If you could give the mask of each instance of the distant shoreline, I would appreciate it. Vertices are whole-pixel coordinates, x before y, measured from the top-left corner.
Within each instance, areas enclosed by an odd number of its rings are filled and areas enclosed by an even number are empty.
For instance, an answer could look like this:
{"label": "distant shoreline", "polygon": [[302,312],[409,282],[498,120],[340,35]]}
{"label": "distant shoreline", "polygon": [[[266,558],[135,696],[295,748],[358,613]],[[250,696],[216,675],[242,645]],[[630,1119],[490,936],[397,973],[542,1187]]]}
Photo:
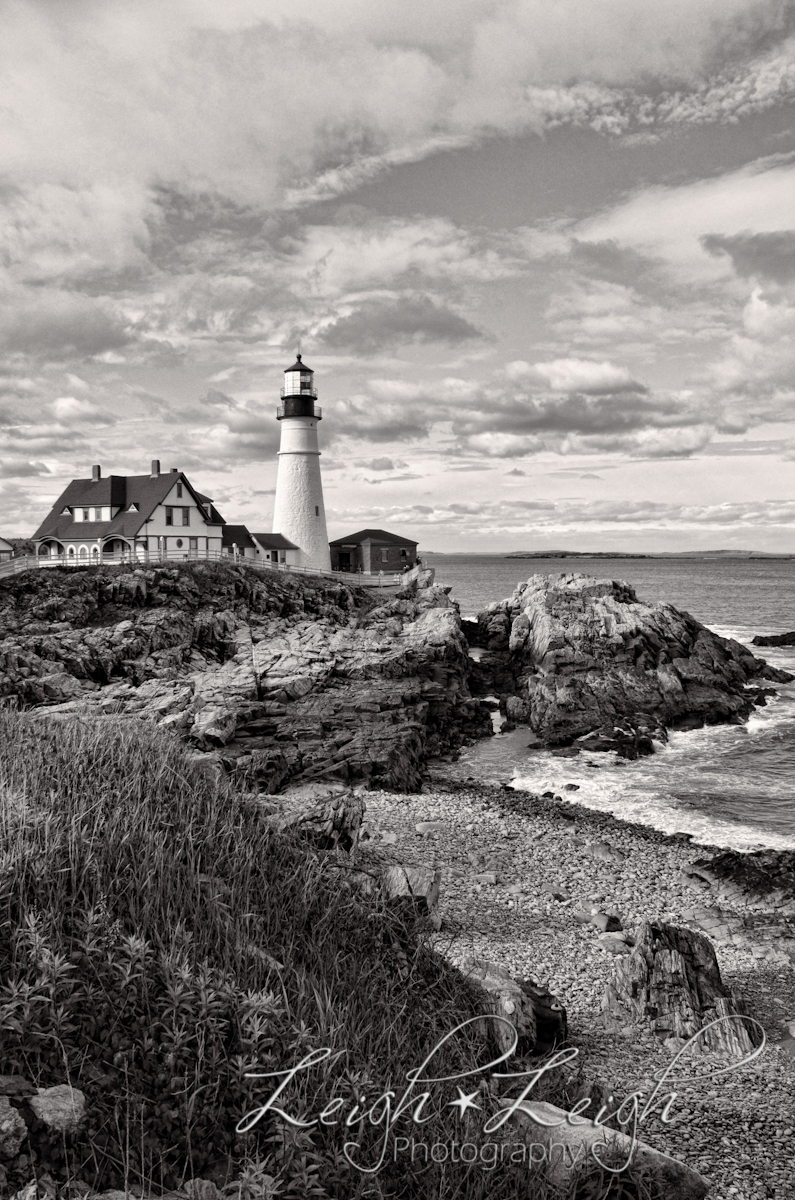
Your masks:
{"label": "distant shoreline", "polygon": [[649,552],[599,552],[561,551],[518,551],[506,553],[478,551],[439,552],[435,551],[423,551],[427,557],[443,556],[498,557],[505,559],[563,559],[567,558],[598,559],[680,559],[717,561],[728,560],[795,560],[795,553],[783,553],[779,554],[753,551],[718,551]]}

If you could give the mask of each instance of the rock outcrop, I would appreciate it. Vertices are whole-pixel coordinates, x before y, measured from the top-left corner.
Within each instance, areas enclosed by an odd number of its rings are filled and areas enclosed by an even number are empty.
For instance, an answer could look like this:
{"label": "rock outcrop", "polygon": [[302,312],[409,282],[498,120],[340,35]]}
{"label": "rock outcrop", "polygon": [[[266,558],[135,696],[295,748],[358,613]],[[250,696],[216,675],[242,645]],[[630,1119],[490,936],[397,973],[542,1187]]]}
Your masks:
{"label": "rock outcrop", "polygon": [[572,574],[534,575],[508,598],[466,624],[468,642],[484,649],[473,669],[472,685],[479,695],[497,693],[508,721],[530,725],[541,745],[617,751],[628,758],[653,751],[652,738],[665,736],[665,730],[745,720],[756,704],[764,704],[766,689],[759,686],[762,681],[785,682],[793,677],[768,665],[735,641],[717,636],[689,615],[667,604],[643,604],[628,583]]}
{"label": "rock outcrop", "polygon": [[795,645],[795,632],[787,632],[787,633],[775,635],[758,635],[753,638],[751,644],[758,646],[771,646],[773,647],[782,646],[786,647]]}
{"label": "rock outcrop", "polygon": [[761,1042],[759,1025],[745,1020],[736,1000],[723,985],[714,949],[708,938],[691,930],[656,922],[644,922],[634,934],[634,949],[617,961],[614,977],[606,990],[603,1006],[607,1025],[624,1026],[628,1015],[632,1022],[651,1030],[673,1048],[683,1045],[696,1034],[702,1033],[696,1044],[700,1050],[718,1051],[730,1055],[737,1063]]}
{"label": "rock outcrop", "polygon": [[15,576],[0,583],[0,697],[13,698],[24,708],[45,708],[53,717],[103,713],[133,715],[170,728],[251,790],[276,792],[289,780],[371,781],[381,787],[410,791],[419,789],[425,756],[456,749],[463,738],[491,732],[489,713],[468,691],[470,663],[457,609],[429,577],[416,579],[412,595],[383,600],[347,583],[281,574],[264,575],[242,565],[197,562],[170,568],[53,568]]}

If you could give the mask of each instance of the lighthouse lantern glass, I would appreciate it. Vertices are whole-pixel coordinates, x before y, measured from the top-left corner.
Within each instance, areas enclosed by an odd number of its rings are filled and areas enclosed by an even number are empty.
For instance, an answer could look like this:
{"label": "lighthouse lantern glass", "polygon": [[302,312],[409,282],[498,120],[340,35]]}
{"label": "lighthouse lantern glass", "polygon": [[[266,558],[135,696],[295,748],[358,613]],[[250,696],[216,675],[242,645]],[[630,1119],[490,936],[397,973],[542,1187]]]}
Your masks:
{"label": "lighthouse lantern glass", "polygon": [[313,388],[312,378],[312,374],[308,372],[298,371],[289,371],[285,373],[285,379],[284,396],[311,393]]}

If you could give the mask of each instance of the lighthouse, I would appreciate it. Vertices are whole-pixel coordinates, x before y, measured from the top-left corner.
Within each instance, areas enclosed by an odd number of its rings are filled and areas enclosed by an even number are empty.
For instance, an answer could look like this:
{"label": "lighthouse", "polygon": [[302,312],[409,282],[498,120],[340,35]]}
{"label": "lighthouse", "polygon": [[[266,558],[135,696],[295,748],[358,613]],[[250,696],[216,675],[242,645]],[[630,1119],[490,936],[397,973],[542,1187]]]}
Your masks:
{"label": "lighthouse", "polygon": [[316,403],[317,391],[314,385],[314,372],[302,360],[300,353],[295,363],[285,370],[285,384],[281,392],[282,401],[276,413],[281,425],[281,430],[273,524],[273,532],[281,534],[300,547],[299,565],[330,571],[331,565],[320,469],[317,425],[322,417],[322,410]]}

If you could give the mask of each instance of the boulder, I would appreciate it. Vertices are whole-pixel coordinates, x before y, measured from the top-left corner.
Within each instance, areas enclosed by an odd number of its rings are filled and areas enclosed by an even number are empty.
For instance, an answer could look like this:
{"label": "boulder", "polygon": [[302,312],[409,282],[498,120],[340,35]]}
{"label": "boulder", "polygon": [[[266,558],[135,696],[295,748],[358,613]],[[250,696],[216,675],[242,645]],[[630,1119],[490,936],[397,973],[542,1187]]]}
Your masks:
{"label": "boulder", "polygon": [[660,1182],[662,1194],[670,1200],[702,1200],[711,1186],[703,1176],[685,1164],[641,1142],[635,1142],[634,1151],[631,1136],[575,1116],[569,1122],[567,1112],[549,1103],[537,1101],[523,1101],[510,1120],[516,1123],[528,1142],[545,1145],[552,1181],[568,1190],[572,1176],[572,1163],[576,1170],[605,1159],[613,1151],[621,1163],[631,1160],[636,1165],[647,1166]]}
{"label": "boulder", "polygon": [[360,828],[367,808],[362,796],[348,789],[327,788],[324,795],[322,789],[317,789],[313,796],[311,788],[308,797],[302,788],[262,804],[261,808],[268,821],[281,832],[289,829],[300,833],[320,849],[341,849],[350,853],[358,844]]}
{"label": "boulder", "polygon": [[[624,1028],[628,1022],[649,1029],[667,1043],[673,1038],[677,1046],[704,1030],[695,1045],[701,1050],[722,1052],[739,1061],[761,1043],[761,1032],[757,1025],[747,1020],[731,992],[723,985],[714,949],[707,937],[694,931],[657,922],[644,922],[633,934],[634,948],[617,962],[612,980],[607,986],[602,1006],[606,1024],[615,1029]],[[720,1023],[709,1028],[710,1024],[720,1019]]]}
{"label": "boulder", "polygon": [[[488,960],[475,958],[467,960],[462,964],[461,970],[486,993],[489,1011],[509,1021],[518,1037],[516,1052],[520,1056],[544,1053],[567,1038],[566,1010],[555,996],[538,986],[530,979],[515,980],[504,965]],[[501,1054],[506,1052],[513,1046],[514,1034],[502,1021],[483,1021],[483,1032],[492,1034]]]}
{"label": "boulder", "polygon": [[11,1105],[7,1095],[1,1094],[0,1099],[0,1160],[9,1160],[16,1157],[28,1132],[26,1124],[18,1110]]}
{"label": "boulder", "polygon": [[82,1124],[86,1115],[86,1099],[84,1093],[80,1090],[65,1084],[38,1090],[37,1095],[30,1097],[28,1103],[38,1119],[44,1123],[52,1132],[67,1133],[77,1130]]}
{"label": "boulder", "polygon": [[441,878],[441,872],[432,868],[397,865],[385,869],[381,880],[383,891],[388,901],[414,910],[423,915],[433,917],[437,915]]}
{"label": "boulder", "polygon": [[612,750],[630,759],[653,751],[653,739],[664,739],[666,729],[746,720],[758,698],[748,685],[763,680],[786,682],[794,677],[769,666],[737,642],[717,636],[687,613],[668,605],[640,602],[630,584],[576,574],[534,575],[503,602],[478,615],[477,643],[489,649],[472,680],[480,695],[501,690],[505,711],[512,696],[519,702],[511,705],[512,720],[526,722],[546,746],[571,746],[597,751]]}

